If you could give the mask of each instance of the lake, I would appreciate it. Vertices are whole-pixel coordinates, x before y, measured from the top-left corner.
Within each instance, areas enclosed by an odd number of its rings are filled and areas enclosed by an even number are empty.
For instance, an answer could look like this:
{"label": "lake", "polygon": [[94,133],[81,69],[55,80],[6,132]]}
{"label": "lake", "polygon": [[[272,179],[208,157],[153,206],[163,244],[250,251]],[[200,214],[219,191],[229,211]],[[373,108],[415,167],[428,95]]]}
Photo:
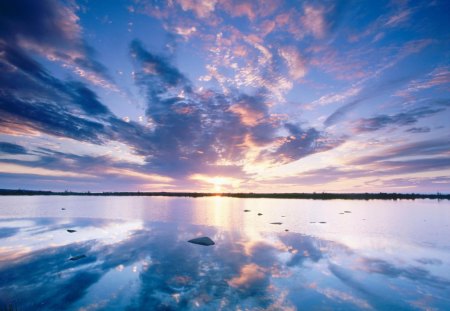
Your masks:
{"label": "lake", "polygon": [[[395,201],[244,199],[217,197],[194,198],[158,197],[43,196],[0,196],[0,311],[8,307],[19,310],[450,310],[450,202],[433,200]],[[216,245],[205,246],[188,243],[191,238],[209,236]]]}

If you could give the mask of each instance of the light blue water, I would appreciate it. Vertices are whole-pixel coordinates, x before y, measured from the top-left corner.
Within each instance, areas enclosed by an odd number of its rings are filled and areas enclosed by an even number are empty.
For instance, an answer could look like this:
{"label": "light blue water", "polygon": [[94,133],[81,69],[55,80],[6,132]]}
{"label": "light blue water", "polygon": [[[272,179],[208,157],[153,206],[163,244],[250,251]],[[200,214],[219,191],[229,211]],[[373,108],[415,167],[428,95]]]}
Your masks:
{"label": "light blue water", "polygon": [[[349,201],[341,200],[323,201],[303,200],[207,198],[31,196],[27,197],[0,197],[0,308],[10,305],[20,310],[313,310],[450,310],[450,202],[425,200],[407,201]],[[188,239],[208,235],[217,244],[209,247],[187,243]],[[80,255],[87,256],[74,261],[68,259]],[[276,226],[270,222],[282,222]],[[66,229],[75,229],[73,234]]]}

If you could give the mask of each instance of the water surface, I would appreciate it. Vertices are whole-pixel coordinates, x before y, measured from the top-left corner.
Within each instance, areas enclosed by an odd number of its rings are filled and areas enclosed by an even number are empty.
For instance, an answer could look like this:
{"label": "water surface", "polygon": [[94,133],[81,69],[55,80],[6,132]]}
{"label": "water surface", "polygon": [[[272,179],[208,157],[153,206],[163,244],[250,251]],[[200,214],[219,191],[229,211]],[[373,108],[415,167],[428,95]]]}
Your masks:
{"label": "water surface", "polygon": [[[325,201],[268,199],[141,197],[107,197],[32,196],[28,197],[0,197],[0,307],[11,306],[23,310],[267,310],[450,310],[450,203],[446,201],[419,200],[411,201],[355,201],[337,200]],[[207,235],[217,244],[209,247],[191,244],[186,240]],[[70,234],[67,229],[77,230]]]}

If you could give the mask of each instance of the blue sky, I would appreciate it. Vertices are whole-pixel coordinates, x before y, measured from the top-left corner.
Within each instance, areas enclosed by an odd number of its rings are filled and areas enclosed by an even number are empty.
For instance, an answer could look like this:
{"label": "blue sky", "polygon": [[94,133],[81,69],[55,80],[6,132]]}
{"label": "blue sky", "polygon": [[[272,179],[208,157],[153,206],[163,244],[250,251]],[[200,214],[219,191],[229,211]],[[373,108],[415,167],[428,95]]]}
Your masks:
{"label": "blue sky", "polygon": [[370,192],[374,191],[419,192],[447,192],[450,181],[450,39],[448,14],[450,7],[448,1],[235,1],[231,0],[115,1],[93,1],[20,0],[0,2],[0,188],[107,191],[246,191],[263,192],[320,191]]}

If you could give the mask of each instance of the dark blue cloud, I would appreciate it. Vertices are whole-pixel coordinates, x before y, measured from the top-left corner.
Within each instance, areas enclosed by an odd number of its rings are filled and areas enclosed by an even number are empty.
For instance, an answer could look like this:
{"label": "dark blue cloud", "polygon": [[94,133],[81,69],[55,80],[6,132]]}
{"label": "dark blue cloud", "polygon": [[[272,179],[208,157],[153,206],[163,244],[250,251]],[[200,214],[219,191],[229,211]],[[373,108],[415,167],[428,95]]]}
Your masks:
{"label": "dark blue cloud", "polygon": [[428,127],[414,127],[410,128],[406,130],[405,131],[405,132],[412,133],[427,133],[431,131],[432,130]]}
{"label": "dark blue cloud", "polygon": [[83,84],[79,82],[73,82],[68,85],[69,90],[68,90],[72,97],[74,103],[80,106],[83,110],[86,113],[90,116],[95,115],[105,115],[110,113],[109,109],[102,103],[99,100],[97,95]]}
{"label": "dark blue cloud", "polygon": [[62,106],[80,107],[87,115],[108,114],[109,110],[104,104],[100,102],[96,94],[82,83],[73,81],[65,82],[56,78],[48,73],[41,65],[30,57],[20,49],[8,46],[0,42],[0,50],[4,54],[2,55],[3,61],[1,63],[4,67],[3,73],[0,79],[0,84],[3,90],[3,94],[8,93],[12,95],[31,100],[38,97],[53,103],[57,103]]}
{"label": "dark blue cloud", "polygon": [[37,41],[45,41],[54,44],[67,44],[71,37],[69,33],[70,29],[63,27],[67,17],[65,14],[64,7],[56,1],[52,0],[45,0],[38,2],[30,0],[20,0],[16,1],[2,1],[0,4],[0,34],[3,38],[7,38],[11,41],[16,41],[22,36],[33,39]]}
{"label": "dark blue cloud", "polygon": [[85,141],[95,143],[102,143],[105,139],[102,137],[105,133],[105,126],[101,123],[76,116],[68,112],[63,110],[55,104],[50,104],[47,102],[25,102],[18,99],[3,95],[1,96],[0,107],[1,114],[0,119],[0,127],[7,128],[18,128],[24,131],[30,129],[50,134],[59,137],[66,137],[81,141]]}
{"label": "dark blue cloud", "polygon": [[26,154],[27,152],[27,151],[23,146],[16,144],[5,142],[0,142],[0,155],[1,153],[12,154]]}
{"label": "dark blue cloud", "polygon": [[419,119],[433,115],[443,111],[447,108],[443,107],[419,107],[414,109],[404,112],[391,115],[379,115],[371,118],[363,119],[359,120],[355,129],[357,133],[366,132],[370,132],[379,130],[385,128],[389,126],[409,126],[417,123]]}
{"label": "dark blue cloud", "polygon": [[[137,59],[142,67],[142,71],[138,79],[149,80],[153,80],[154,77],[156,81],[160,81],[165,84],[165,88],[159,91],[164,92],[168,86],[188,86],[189,82],[188,80],[178,69],[171,65],[169,61],[163,57],[149,52],[143,47],[141,41],[135,40],[130,43],[130,49],[131,55]],[[155,86],[155,92],[157,89]]]}
{"label": "dark blue cloud", "polygon": [[324,133],[319,131],[314,128],[303,129],[299,126],[291,123],[287,123],[283,125],[290,134],[282,138],[282,142],[276,150],[263,152],[262,157],[275,162],[289,163],[312,154],[325,151],[336,147],[342,143],[342,140],[337,140],[329,139]]}
{"label": "dark blue cloud", "polygon": [[30,49],[28,45],[35,45],[40,53],[44,56],[52,55],[54,57],[70,64],[78,66],[95,74],[107,81],[113,82],[106,67],[95,59],[95,52],[81,37],[81,28],[77,23],[77,18],[75,14],[76,6],[71,4],[53,0],[43,0],[38,2],[31,0],[19,0],[17,1],[2,1],[0,4],[0,37],[9,45],[16,48],[20,47],[25,51]]}
{"label": "dark blue cloud", "polygon": [[20,228],[12,227],[2,227],[4,228],[0,228],[0,239],[7,238],[11,237],[15,235],[19,232],[20,232]]}

